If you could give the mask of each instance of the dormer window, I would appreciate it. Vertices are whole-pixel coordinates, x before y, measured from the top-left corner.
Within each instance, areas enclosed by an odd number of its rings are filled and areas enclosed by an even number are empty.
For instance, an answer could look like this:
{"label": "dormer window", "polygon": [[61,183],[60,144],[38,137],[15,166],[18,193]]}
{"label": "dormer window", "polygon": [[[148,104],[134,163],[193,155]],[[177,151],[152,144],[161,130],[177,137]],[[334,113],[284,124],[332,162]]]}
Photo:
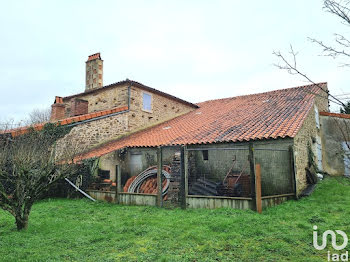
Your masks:
{"label": "dormer window", "polygon": [[151,112],[152,110],[152,95],[148,93],[145,93],[144,91],[143,96],[143,110],[146,111]]}

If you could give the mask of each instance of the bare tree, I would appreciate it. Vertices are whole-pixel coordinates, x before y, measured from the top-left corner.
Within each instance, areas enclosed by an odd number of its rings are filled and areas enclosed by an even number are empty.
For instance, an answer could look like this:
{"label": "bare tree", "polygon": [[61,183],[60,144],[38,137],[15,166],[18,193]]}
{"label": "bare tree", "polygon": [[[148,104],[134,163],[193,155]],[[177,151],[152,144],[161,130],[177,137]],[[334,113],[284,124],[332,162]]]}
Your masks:
{"label": "bare tree", "polygon": [[[315,43],[322,48],[323,55],[334,58],[344,58],[348,60],[350,59],[350,40],[341,34],[335,33],[335,40],[333,46],[326,44],[320,40],[312,38],[307,38],[313,43]],[[290,45],[289,57],[283,54],[279,51],[274,51],[273,54],[279,59],[279,63],[274,65],[280,69],[285,70],[290,74],[297,75],[318,86],[322,89],[322,87],[316,83],[304,72],[298,67],[296,58],[298,54]],[[338,17],[345,26],[350,26],[350,1],[334,0],[324,0],[324,10],[329,13]],[[334,119],[334,122],[338,129],[344,141],[348,151],[350,151],[350,127],[347,121],[343,120],[343,121]],[[349,104],[345,104],[336,97],[328,93],[329,101],[338,105],[340,105],[345,111]],[[344,62],[339,65],[349,67],[350,63]],[[348,158],[350,163],[350,156],[347,154],[343,155]]]}
{"label": "bare tree", "polygon": [[[343,58],[350,59],[350,40],[345,37],[341,34],[335,33],[335,41],[334,46],[329,45],[324,43],[324,42],[317,39],[311,38],[307,38],[312,42],[318,44],[322,49],[324,55],[334,58]],[[324,7],[325,11],[340,18],[341,22],[346,26],[350,26],[350,20],[349,11],[350,13],[349,5],[349,1],[345,1],[325,0],[324,3]],[[342,63],[341,66],[350,66],[350,63]]]}
{"label": "bare tree", "polygon": [[73,161],[75,153],[71,146],[69,150],[56,155],[56,140],[67,133],[66,127],[58,126],[54,124],[47,124],[40,132],[32,128],[27,129],[25,134],[13,137],[7,132],[0,133],[0,207],[7,211],[15,217],[15,221],[18,231],[27,228],[30,211],[34,202],[41,198],[45,192],[51,188],[57,181],[76,173],[78,167]]}
{"label": "bare tree", "polygon": [[[307,38],[313,43],[315,43],[321,47],[323,55],[334,58],[341,58],[350,59],[350,40],[346,37],[341,34],[336,33],[334,34],[335,38],[334,45],[329,45],[320,40],[313,38]],[[345,26],[350,26],[350,18],[349,14],[350,10],[350,1],[334,0],[324,0],[324,4],[323,9],[327,12],[338,17]],[[279,58],[280,62],[281,63],[275,64],[278,68],[286,70],[291,74],[296,74],[301,76],[311,83],[314,83],[310,78],[297,67],[296,57],[298,53],[294,51],[294,50],[291,44],[289,54],[291,55],[290,59],[279,51],[274,51],[273,54]],[[332,97],[335,101],[343,106],[345,106],[342,102],[334,97]],[[350,66],[350,63],[341,63],[341,66]]]}
{"label": "bare tree", "polygon": [[18,128],[26,126],[31,126],[37,124],[43,123],[47,123],[50,121],[51,113],[51,108],[47,108],[41,109],[36,108],[31,111],[25,118],[19,122],[16,122],[12,119],[3,120],[3,118],[0,122],[0,131],[1,131]]}
{"label": "bare tree", "polygon": [[29,113],[28,118],[24,121],[26,125],[30,125],[34,124],[45,123],[50,121],[51,112],[51,108],[47,108],[43,109],[34,109]]}

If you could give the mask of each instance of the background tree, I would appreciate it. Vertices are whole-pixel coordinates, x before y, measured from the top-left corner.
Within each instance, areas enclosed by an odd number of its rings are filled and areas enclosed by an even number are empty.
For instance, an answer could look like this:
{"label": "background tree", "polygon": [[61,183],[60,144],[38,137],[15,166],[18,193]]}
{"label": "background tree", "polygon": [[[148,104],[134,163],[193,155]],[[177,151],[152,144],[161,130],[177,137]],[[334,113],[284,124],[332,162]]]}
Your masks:
{"label": "background tree", "polygon": [[10,213],[15,217],[15,221],[18,230],[27,228],[29,216],[32,206],[48,190],[59,180],[63,178],[68,177],[76,173],[78,166],[72,162],[76,152],[72,150],[74,142],[69,146],[70,150],[56,152],[56,140],[67,134],[69,128],[52,124],[46,124],[42,130],[38,131],[33,128],[29,128],[27,133],[14,137],[4,132],[0,134],[0,207]]}
{"label": "background tree", "polygon": [[29,125],[41,123],[45,123],[50,121],[51,113],[51,108],[46,108],[42,109],[33,109],[28,115],[27,119],[24,121],[26,125]]}
{"label": "background tree", "polygon": [[344,106],[340,108],[340,113],[345,114],[350,114],[350,101],[348,101]]}

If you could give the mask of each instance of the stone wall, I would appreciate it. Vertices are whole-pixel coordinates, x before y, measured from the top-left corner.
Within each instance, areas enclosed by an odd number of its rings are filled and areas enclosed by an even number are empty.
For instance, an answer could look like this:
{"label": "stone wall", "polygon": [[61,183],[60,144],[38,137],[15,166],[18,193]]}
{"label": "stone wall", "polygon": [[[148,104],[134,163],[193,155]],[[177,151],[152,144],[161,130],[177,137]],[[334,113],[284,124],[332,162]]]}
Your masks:
{"label": "stone wall", "polygon": [[[140,88],[132,87],[131,92],[129,126],[130,130],[136,129],[140,127],[144,127],[152,125],[156,123],[163,122],[188,112],[189,112],[195,109],[191,106],[187,105],[154,93],[147,92]],[[152,111],[147,111],[143,110],[143,93],[151,94],[152,98]]]}
{"label": "stone wall", "polygon": [[344,151],[343,144],[345,141],[350,142],[350,135],[348,130],[350,130],[350,119],[341,118],[332,116],[321,116],[321,120],[322,132],[321,131],[322,144],[324,148],[323,155],[323,163],[324,171],[331,175],[341,176],[345,174],[349,176],[349,158],[344,155]]}
{"label": "stone wall", "polygon": [[319,129],[316,126],[316,119],[315,106],[319,112],[324,111],[328,111],[328,99],[326,94],[321,93],[321,96],[315,96],[314,102],[310,110],[308,115],[304,121],[302,126],[298,132],[294,139],[295,162],[296,172],[296,176],[297,192],[298,196],[307,186],[306,172],[304,168],[308,167],[308,143],[315,157],[315,164],[318,161],[316,151],[316,147],[317,137],[321,137],[321,125]]}
{"label": "stone wall", "polygon": [[128,106],[128,85],[123,85],[121,86],[117,86],[114,88],[110,88],[106,89],[102,88],[95,91],[91,93],[83,93],[77,96],[74,96],[63,98],[63,100],[66,110],[66,117],[69,117],[71,113],[71,101],[76,98],[88,101],[88,113],[100,111],[117,107]]}
{"label": "stone wall", "polygon": [[[314,108],[311,109],[301,128],[297,134],[294,139],[294,150],[295,156],[296,178],[297,192],[298,196],[307,186],[306,173],[305,168],[308,167],[308,143],[311,149],[315,148],[313,146],[317,133],[315,121],[315,115]],[[313,149],[314,155],[315,153]]]}
{"label": "stone wall", "polygon": [[[136,87],[130,87],[130,110],[124,112],[118,115],[95,120],[85,123],[80,123],[72,129],[70,133],[59,142],[68,144],[74,139],[80,143],[81,147],[86,150],[95,146],[117,138],[122,135],[152,126],[152,125],[163,122],[195,109],[194,107],[157,94],[148,92],[152,97],[152,111],[144,111],[142,108],[142,100],[143,90]],[[98,90],[93,93],[84,94],[63,100],[66,106],[66,114],[71,114],[71,105],[77,100],[87,100],[89,105],[88,110],[90,112],[128,105],[129,99],[128,84],[122,86],[118,86],[104,90]]]}
{"label": "stone wall", "polygon": [[117,115],[85,123],[80,124],[72,128],[69,134],[59,140],[58,144],[59,148],[62,147],[69,146],[74,140],[74,144],[79,143],[79,151],[84,151],[99,144],[107,141],[115,137],[125,134],[129,131],[128,128],[128,114],[122,113]]}

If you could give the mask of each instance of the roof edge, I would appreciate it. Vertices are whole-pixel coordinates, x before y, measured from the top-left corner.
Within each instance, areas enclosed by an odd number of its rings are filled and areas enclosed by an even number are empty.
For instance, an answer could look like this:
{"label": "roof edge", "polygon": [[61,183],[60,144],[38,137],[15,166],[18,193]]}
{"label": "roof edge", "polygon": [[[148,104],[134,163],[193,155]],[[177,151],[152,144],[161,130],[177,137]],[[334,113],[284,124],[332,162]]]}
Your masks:
{"label": "roof edge", "polygon": [[346,119],[350,119],[350,114],[335,113],[325,112],[320,112],[319,114],[322,116],[327,116],[341,118]]}
{"label": "roof edge", "polygon": [[91,121],[99,119],[103,117],[109,117],[109,116],[114,114],[126,112],[128,109],[127,105],[122,107],[118,107],[106,110],[99,111],[81,115],[72,117],[70,117],[55,121],[51,122],[47,122],[31,125],[33,126],[26,126],[8,130],[6,130],[1,134],[11,134],[13,137],[18,136],[24,134],[29,130],[27,129],[33,128],[38,131],[42,130],[45,125],[49,123],[56,124],[59,126],[69,125],[76,124],[84,123],[84,121]]}
{"label": "roof edge", "polygon": [[207,100],[200,102],[199,102],[195,104],[200,106],[201,103],[205,103],[207,102],[225,100],[232,99],[236,99],[243,98],[251,96],[269,94],[276,92],[285,91],[287,91],[291,89],[307,88],[312,87],[320,86],[324,85],[327,89],[328,87],[328,82],[318,82],[320,83],[311,84],[300,86],[288,87],[290,88],[276,89],[274,90],[257,93],[248,94],[230,97],[214,99]]}
{"label": "roof edge", "polygon": [[110,84],[97,89],[90,90],[85,92],[83,92],[69,96],[63,97],[64,100],[88,94],[97,93],[101,92],[107,89],[110,89],[114,87],[123,85],[127,84],[143,89],[147,91],[152,92],[171,99],[190,106],[194,108],[198,108],[199,106],[195,104],[182,99],[177,97],[161,91],[150,87],[138,82],[131,80],[127,79],[122,81],[121,81]]}

